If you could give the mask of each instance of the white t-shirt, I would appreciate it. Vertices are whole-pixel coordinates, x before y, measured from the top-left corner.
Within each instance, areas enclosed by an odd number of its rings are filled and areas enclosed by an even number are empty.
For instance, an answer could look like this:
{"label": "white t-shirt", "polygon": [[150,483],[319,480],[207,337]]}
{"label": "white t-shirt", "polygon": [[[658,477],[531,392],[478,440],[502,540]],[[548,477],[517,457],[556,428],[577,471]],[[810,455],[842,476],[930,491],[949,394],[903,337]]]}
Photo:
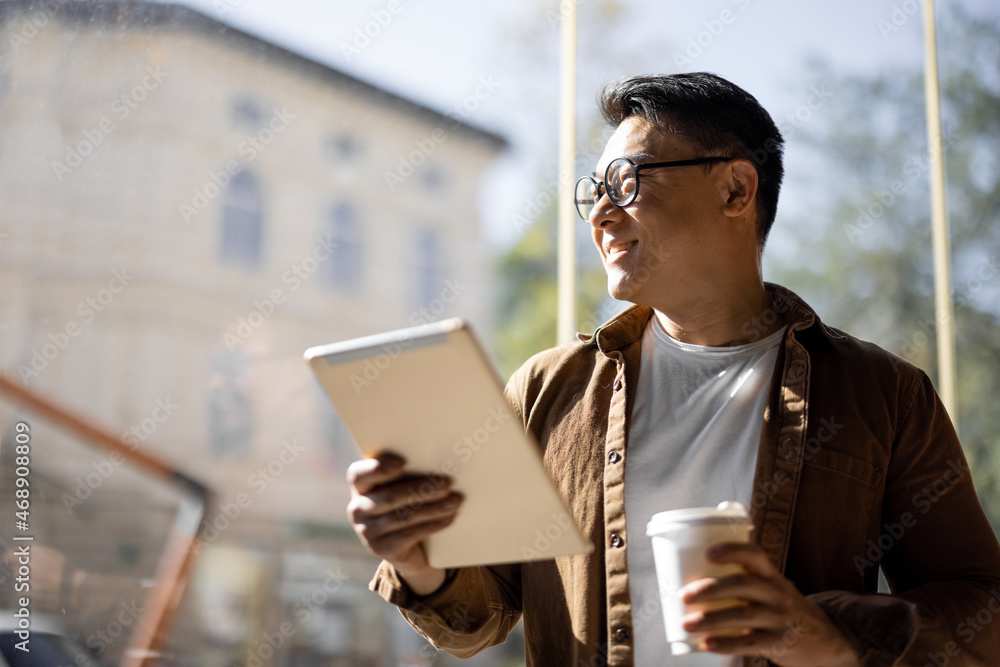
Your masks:
{"label": "white t-shirt", "polygon": [[668,336],[653,316],[645,330],[642,341],[641,362],[627,445],[625,480],[626,544],[635,646],[635,664],[695,667],[727,667],[740,664],[740,659],[716,654],[671,655],[666,640],[650,538],[646,536],[646,525],[655,513],[674,509],[715,506],[724,501],[737,501],[749,508],[764,408],[779,346],[785,329],[752,344],[728,347],[709,347],[682,343]]}

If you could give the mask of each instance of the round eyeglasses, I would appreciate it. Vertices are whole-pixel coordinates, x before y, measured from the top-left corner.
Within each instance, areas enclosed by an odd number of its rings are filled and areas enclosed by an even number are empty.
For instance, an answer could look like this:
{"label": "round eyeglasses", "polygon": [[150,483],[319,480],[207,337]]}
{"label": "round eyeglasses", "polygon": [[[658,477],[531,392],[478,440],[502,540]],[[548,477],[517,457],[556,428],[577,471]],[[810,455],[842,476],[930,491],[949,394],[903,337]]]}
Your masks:
{"label": "round eyeglasses", "polygon": [[610,162],[606,168],[604,181],[596,181],[592,176],[584,176],[577,181],[575,188],[575,206],[581,218],[585,221],[589,221],[591,213],[603,194],[607,194],[612,203],[619,207],[625,207],[635,201],[639,190],[639,171],[646,169],[689,166],[719,162],[727,162],[736,158],[724,157],[709,157],[663,162],[636,164],[627,158],[621,157]]}

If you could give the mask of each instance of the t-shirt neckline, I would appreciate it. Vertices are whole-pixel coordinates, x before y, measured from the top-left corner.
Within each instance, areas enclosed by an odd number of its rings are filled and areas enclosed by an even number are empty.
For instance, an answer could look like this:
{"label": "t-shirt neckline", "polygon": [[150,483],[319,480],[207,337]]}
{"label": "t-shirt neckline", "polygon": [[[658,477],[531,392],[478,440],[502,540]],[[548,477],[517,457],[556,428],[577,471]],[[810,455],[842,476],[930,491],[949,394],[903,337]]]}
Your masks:
{"label": "t-shirt neckline", "polygon": [[650,321],[656,345],[661,345],[684,353],[708,357],[731,356],[742,353],[769,349],[778,345],[789,327],[787,325],[770,335],[759,340],[739,345],[729,346],[707,346],[679,341],[671,337],[663,328],[654,314]]}

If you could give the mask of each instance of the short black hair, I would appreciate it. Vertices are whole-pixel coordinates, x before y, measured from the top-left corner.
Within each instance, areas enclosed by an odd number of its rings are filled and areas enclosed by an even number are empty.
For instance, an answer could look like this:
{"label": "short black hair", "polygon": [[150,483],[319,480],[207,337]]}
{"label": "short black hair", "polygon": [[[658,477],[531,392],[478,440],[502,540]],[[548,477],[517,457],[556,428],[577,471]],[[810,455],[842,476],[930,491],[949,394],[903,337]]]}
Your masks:
{"label": "short black hair", "polygon": [[605,120],[615,127],[634,114],[643,117],[710,155],[722,155],[747,159],[755,165],[758,173],[757,212],[757,234],[759,246],[763,247],[775,218],[783,171],[782,157],[784,140],[771,117],[751,94],[719,76],[704,72],[667,75],[644,75],[632,77],[608,86],[600,96],[600,110]]}

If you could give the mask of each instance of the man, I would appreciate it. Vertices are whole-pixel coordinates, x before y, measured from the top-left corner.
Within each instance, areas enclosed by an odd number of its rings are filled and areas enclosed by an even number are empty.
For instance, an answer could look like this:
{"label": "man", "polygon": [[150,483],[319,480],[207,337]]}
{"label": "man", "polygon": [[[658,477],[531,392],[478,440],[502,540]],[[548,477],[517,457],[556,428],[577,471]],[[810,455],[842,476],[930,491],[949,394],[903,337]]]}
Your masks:
{"label": "man", "polygon": [[[528,665],[720,665],[772,663],[785,666],[1000,664],[1000,611],[1000,548],[979,504],[956,434],[926,375],[885,351],[826,326],[797,295],[761,280],[761,253],[776,211],[782,173],[782,138],[770,117],[747,92],[712,74],[631,78],[604,92],[602,114],[616,128],[594,172],[577,186],[577,206],[589,221],[613,297],[636,303],[577,344],[543,352],[527,362],[508,382],[507,397],[544,452],[545,465],[595,550],[590,554],[522,564],[440,571],[428,566],[419,541],[453,521],[462,499],[445,485],[416,511],[399,512],[418,483],[392,454],[354,463],[348,473],[354,494],[347,512],[362,542],[384,560],[371,585],[435,645],[463,657],[502,641],[523,612]],[[714,504],[738,499],[751,510],[754,544],[724,544],[706,553],[713,562],[740,564],[747,574],[695,582],[682,590],[685,603],[740,598],[745,606],[685,616],[686,628],[703,633],[704,654],[673,657],[667,652],[645,524],[656,511]],[[893,594],[877,595],[880,566]]]}

